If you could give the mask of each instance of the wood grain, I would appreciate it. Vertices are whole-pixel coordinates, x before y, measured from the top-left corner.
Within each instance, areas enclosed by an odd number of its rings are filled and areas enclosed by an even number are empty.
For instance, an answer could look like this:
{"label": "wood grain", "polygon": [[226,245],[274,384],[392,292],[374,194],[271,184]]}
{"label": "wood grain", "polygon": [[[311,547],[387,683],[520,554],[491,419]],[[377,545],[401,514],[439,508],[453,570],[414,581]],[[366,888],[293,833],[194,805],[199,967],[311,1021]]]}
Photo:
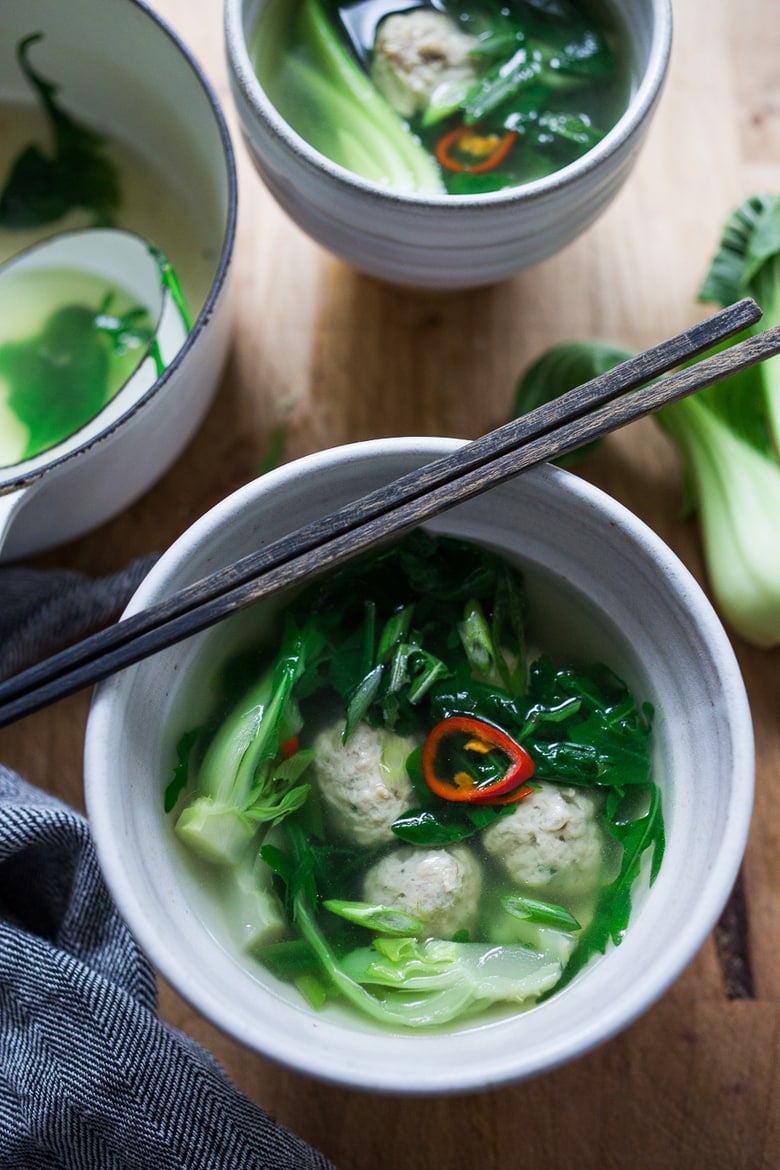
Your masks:
{"label": "wood grain", "polygon": [[754,299],[744,298],[679,334],[635,355],[618,365],[457,448],[452,452],[315,519],[174,593],[167,599],[96,632],[0,682],[0,726],[6,726],[263,600],[292,588],[430,520],[449,509],[499,485],[523,472],[598,442],[616,430],[780,353],[780,326],[770,327],[682,369],[675,368],[758,322],[762,313]]}
{"label": "wood grain", "polygon": [[[695,296],[725,219],[740,199],[758,190],[780,190],[780,30],[776,0],[676,0],[673,63],[663,99],[635,171],[604,217],[564,253],[508,282],[463,294],[416,293],[389,287],[350,271],[303,236],[276,206],[251,168],[236,129],[223,58],[220,5],[214,0],[151,0],[201,60],[221,99],[234,136],[240,174],[240,222],[233,287],[235,330],[231,356],[216,403],[194,442],[160,483],[124,515],[90,536],[39,560],[97,573],[119,568],[129,557],[165,547],[207,508],[256,474],[278,427],[285,427],[285,459],[350,440],[400,434],[480,435],[507,419],[518,374],[547,345],[573,338],[600,337],[639,350],[705,316]],[[471,1170],[526,1166],[546,1170],[773,1170],[780,1164],[780,651],[760,651],[733,637],[752,704],[757,746],[756,807],[742,881],[748,931],[740,945],[751,972],[752,998],[730,998],[713,937],[662,1000],[624,1033],[580,1060],[528,1084],[457,1099],[389,1100],[314,1083],[249,1053],[202,1020],[166,986],[161,987],[162,1014],[207,1045],[246,1092],[347,1170]],[[680,472],[676,454],[654,423],[644,420],[613,436],[579,471],[636,512],[665,539],[706,586],[696,527],[680,520]],[[88,696],[82,693],[0,732],[0,760],[81,808],[81,755]]]}

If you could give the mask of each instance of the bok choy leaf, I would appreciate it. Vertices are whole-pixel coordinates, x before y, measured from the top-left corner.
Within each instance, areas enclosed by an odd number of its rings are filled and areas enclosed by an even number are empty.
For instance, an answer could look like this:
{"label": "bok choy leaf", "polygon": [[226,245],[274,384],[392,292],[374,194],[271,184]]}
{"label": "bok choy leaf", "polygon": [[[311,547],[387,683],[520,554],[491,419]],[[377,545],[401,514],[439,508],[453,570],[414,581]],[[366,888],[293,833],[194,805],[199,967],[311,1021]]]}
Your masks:
{"label": "bok choy leaf", "polygon": [[[752,644],[766,648],[780,644],[780,359],[776,357],[657,412],[656,421],[672,439],[683,458],[688,500],[697,513],[710,589],[719,612],[732,629]],[[780,323],[780,195],[755,195],[744,201],[728,220],[698,299],[724,307],[749,294],[763,309],[764,317],[754,331]],[[534,362],[519,383],[515,405],[518,415],[617,364],[630,353],[597,340],[555,345]]]}
{"label": "bok choy leaf", "polygon": [[292,698],[293,687],[306,667],[312,647],[307,633],[289,620],[278,657],[221,724],[196,772],[196,796],[178,815],[174,831],[196,854],[211,863],[232,866],[239,862],[260,825],[275,825],[305,803],[310,786],[300,782],[313,753],[296,751],[285,758],[284,745],[296,735],[299,725],[297,710]]}
{"label": "bok choy leaf", "polygon": [[293,918],[310,955],[319,963],[321,973],[331,988],[376,1022],[392,1026],[426,1027],[447,1023],[470,1014],[490,1003],[506,1002],[514,1004],[532,1002],[559,982],[563,968],[561,960],[520,944],[497,945],[430,939],[421,941],[413,937],[375,937],[370,946],[353,947],[341,956],[317,924],[311,888],[297,877],[301,866],[308,872],[308,851],[300,827],[292,817],[284,826],[289,852],[288,884],[292,890]]}

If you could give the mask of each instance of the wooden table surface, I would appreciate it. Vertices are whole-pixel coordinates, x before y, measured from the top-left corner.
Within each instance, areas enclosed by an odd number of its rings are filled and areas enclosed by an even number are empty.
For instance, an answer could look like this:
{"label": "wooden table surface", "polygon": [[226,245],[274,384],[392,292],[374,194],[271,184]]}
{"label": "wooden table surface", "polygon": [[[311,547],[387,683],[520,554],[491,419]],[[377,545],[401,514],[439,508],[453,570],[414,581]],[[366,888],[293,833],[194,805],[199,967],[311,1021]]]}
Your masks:
{"label": "wooden table surface", "polygon": [[[463,294],[420,293],[388,287],[348,269],[303,236],[274,204],[248,162],[228,94],[219,0],[150,0],[198,57],[219,94],[234,137],[240,180],[239,235],[234,263],[234,343],[218,396],[197,438],[160,483],[123,515],[95,533],[38,561],[106,573],[142,553],[163,549],[207,508],[258,473],[279,428],[285,429],[284,460],[347,441],[408,433],[473,437],[506,420],[517,375],[544,347],[565,339],[600,336],[639,349],[705,316],[695,295],[727,216],[743,197],[760,190],[780,190],[780,15],[776,0],[676,0],[673,64],[659,111],[636,169],[603,219],[561,255],[508,282]],[[273,1065],[220,1034],[163,986],[161,1013],[204,1043],[250,1096],[347,1170],[468,1170],[526,1166],[535,1170],[757,1170],[780,1166],[780,724],[778,718],[778,651],[759,651],[734,638],[754,712],[758,759],[755,814],[739,892],[727,927],[715,933],[665,997],[626,1032],[587,1057],[530,1083],[465,1098],[385,1099],[320,1084]],[[644,421],[613,437],[580,471],[646,520],[704,581],[696,527],[679,519],[679,464],[675,453],[653,422]],[[0,733],[0,761],[82,808],[82,742],[89,695],[81,694]]]}

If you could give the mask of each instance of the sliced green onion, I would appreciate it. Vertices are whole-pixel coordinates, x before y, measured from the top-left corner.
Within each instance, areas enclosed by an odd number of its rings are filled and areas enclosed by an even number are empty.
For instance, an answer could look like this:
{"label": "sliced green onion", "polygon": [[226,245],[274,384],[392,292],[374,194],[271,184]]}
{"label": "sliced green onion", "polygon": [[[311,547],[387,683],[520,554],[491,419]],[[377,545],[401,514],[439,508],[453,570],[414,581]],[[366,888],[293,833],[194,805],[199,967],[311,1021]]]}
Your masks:
{"label": "sliced green onion", "polygon": [[417,917],[395,908],[361,902],[352,902],[333,899],[322,902],[323,907],[338,916],[356,924],[385,935],[402,937],[421,934],[424,925]]}
{"label": "sliced green onion", "polygon": [[561,906],[517,895],[505,895],[500,898],[501,904],[506,911],[514,917],[541,925],[549,926],[565,930],[581,930],[581,925],[571,913]]}

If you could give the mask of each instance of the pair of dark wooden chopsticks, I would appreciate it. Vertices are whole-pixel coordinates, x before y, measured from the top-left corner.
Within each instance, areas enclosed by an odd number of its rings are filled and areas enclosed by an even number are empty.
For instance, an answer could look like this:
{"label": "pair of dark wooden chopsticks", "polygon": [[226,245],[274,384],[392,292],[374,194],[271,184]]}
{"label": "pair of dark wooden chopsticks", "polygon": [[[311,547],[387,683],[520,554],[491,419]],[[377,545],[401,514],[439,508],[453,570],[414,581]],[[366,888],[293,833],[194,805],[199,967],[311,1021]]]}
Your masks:
{"label": "pair of dark wooden chopsticks", "polygon": [[762,312],[749,297],[533,411],[299,529],[182,590],[165,601],[122,620],[0,684],[0,727],[5,725],[202,630],[265,597],[296,584],[430,518],[538,464],[560,456],[630,422],[780,352],[780,326],[755,335],[677,372],[668,373],[759,320]]}

